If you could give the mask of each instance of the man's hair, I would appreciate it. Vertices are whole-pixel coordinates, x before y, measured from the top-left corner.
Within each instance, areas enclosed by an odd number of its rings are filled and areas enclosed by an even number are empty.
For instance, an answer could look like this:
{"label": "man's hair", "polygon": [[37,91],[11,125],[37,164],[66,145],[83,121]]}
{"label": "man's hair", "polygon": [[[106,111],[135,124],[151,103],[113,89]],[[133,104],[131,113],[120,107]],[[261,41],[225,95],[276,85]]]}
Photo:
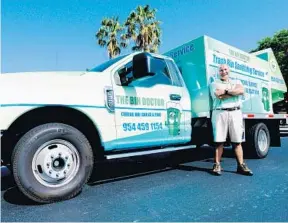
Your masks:
{"label": "man's hair", "polygon": [[230,70],[229,66],[226,64],[221,64],[219,65],[219,69],[220,71],[221,67],[226,67]]}

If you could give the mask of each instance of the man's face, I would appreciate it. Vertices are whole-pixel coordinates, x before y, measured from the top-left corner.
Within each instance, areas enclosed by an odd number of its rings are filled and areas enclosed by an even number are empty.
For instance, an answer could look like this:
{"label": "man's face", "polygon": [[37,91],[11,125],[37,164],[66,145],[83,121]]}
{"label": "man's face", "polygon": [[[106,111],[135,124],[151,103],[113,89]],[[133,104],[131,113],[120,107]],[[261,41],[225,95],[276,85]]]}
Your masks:
{"label": "man's face", "polygon": [[229,67],[226,65],[222,65],[219,67],[219,71],[221,78],[221,79],[225,79],[228,78],[229,72]]}

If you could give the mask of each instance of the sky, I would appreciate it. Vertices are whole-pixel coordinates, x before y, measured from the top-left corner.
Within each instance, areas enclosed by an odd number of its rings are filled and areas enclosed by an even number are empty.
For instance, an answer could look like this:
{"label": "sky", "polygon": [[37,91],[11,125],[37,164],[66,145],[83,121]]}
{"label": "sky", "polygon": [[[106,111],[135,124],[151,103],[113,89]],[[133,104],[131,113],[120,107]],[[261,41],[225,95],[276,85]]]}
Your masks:
{"label": "sky", "polygon": [[101,20],[106,17],[119,16],[120,21],[124,22],[130,12],[138,6],[149,4],[151,8],[157,8],[156,18],[161,21],[162,37],[162,44],[158,53],[164,53],[169,50],[200,36],[206,35],[238,48],[247,52],[257,47],[257,42],[265,37],[274,35],[277,31],[288,28],[288,17],[287,13],[288,5],[288,0],[154,0],[53,0],[1,0],[1,73],[36,71],[81,71],[95,66],[107,60],[108,56],[105,48],[101,48],[97,43],[95,35],[100,26]]}

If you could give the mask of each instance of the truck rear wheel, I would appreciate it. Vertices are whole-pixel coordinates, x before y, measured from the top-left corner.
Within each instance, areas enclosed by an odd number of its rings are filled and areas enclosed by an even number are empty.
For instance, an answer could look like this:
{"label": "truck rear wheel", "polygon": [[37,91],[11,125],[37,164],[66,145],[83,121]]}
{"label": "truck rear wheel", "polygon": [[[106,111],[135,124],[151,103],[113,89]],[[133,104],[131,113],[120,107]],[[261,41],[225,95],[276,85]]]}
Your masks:
{"label": "truck rear wheel", "polygon": [[243,145],[244,155],[247,155],[251,157],[258,158],[264,158],[268,155],[270,144],[270,139],[271,141],[269,130],[265,124],[263,123],[257,123],[252,126],[247,130],[246,137],[246,141]]}
{"label": "truck rear wheel", "polygon": [[79,193],[82,188],[89,178],[93,169],[93,154],[92,149],[86,137],[79,131],[73,127],[68,125],[57,123],[49,123],[36,127],[25,134],[15,146],[12,156],[13,174],[17,185],[22,192],[28,197],[33,200],[40,203],[49,203],[57,201],[69,199]]}

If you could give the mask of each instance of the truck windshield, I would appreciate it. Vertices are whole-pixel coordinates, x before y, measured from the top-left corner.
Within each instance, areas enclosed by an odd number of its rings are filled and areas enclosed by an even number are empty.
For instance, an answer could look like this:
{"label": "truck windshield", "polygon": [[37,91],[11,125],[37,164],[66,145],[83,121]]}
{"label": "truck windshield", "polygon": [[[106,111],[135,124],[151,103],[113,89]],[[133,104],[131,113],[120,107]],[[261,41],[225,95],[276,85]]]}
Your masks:
{"label": "truck windshield", "polygon": [[120,60],[127,56],[128,55],[122,55],[124,56],[120,56],[113,59],[111,59],[93,68],[88,71],[89,72],[102,72],[112,65],[119,61]]}

